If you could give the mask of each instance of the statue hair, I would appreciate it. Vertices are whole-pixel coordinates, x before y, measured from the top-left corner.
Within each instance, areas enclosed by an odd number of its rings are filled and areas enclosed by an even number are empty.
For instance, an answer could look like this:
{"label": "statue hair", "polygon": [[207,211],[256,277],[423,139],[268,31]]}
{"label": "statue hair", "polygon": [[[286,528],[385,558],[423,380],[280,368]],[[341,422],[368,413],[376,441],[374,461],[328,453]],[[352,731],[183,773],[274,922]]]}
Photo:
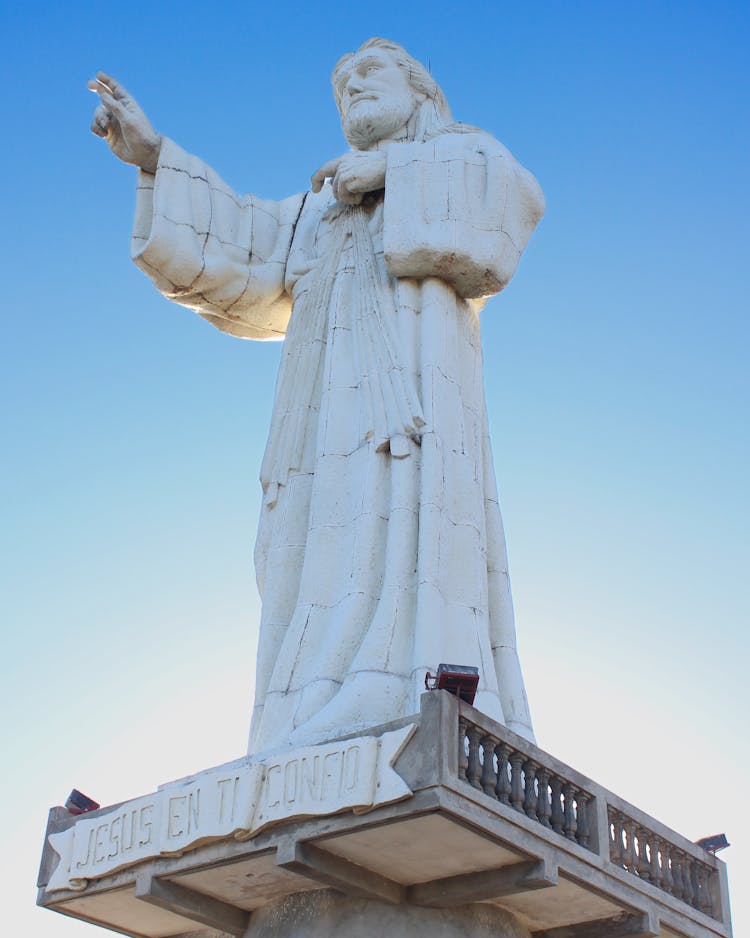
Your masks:
{"label": "statue hair", "polygon": [[424,100],[418,105],[414,116],[409,123],[409,138],[420,142],[440,133],[453,122],[450,108],[442,90],[424,66],[410,55],[401,44],[379,37],[373,37],[364,42],[356,51],[347,53],[340,58],[334,67],[331,78],[337,107],[341,114],[341,95],[337,85],[337,77],[342,68],[357,54],[370,48],[377,48],[388,52],[401,70],[405,72],[410,85],[418,93],[424,96]]}

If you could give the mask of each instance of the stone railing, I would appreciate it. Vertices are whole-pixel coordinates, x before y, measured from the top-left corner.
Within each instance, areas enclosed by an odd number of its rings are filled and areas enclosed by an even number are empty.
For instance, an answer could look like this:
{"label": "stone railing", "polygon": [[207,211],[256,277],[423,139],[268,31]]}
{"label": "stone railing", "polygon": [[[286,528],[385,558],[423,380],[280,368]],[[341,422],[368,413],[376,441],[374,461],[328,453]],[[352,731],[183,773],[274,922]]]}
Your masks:
{"label": "stone railing", "polygon": [[464,716],[459,716],[459,778],[535,821],[586,848],[592,849],[591,824],[593,796],[553,770],[542,761],[533,758],[472,722]]}
{"label": "stone railing", "polygon": [[714,871],[711,867],[647,828],[611,805],[607,805],[610,842],[610,858],[612,862],[708,915],[713,916],[713,905],[709,883]]}
{"label": "stone railing", "polygon": [[717,870],[702,850],[612,794],[505,728],[462,702],[458,709],[458,776],[460,780],[561,836],[602,857],[607,861],[720,922],[725,920]]}

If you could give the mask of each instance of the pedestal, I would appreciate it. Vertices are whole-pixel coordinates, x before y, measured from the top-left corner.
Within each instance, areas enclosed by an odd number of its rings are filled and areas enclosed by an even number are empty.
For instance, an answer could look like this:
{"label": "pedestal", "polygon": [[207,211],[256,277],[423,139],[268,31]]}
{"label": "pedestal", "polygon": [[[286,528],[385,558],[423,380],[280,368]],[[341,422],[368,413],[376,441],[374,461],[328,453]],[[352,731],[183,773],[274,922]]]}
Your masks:
{"label": "pedestal", "polygon": [[383,935],[407,938],[527,938],[529,932],[518,920],[503,910],[486,905],[473,905],[447,909],[436,909],[404,904],[392,904],[372,899],[357,899],[333,890],[318,890],[313,892],[301,893],[268,903],[254,914],[246,938],[341,938],[371,938]]}
{"label": "pedestal", "polygon": [[616,938],[729,938],[731,931],[725,869],[721,861],[553,757],[441,690],[423,695],[420,712],[409,719],[260,761],[241,760],[165,786],[151,795],[75,818],[61,808],[51,809],[39,880],[39,905],[134,936],[213,938],[310,938],[394,935],[445,938]]}

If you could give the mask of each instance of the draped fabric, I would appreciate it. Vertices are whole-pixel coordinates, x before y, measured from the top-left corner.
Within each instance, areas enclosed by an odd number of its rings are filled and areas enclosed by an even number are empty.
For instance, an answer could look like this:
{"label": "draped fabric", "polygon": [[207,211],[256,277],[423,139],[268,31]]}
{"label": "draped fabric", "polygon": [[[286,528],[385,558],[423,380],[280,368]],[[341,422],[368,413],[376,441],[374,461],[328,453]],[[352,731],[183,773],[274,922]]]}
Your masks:
{"label": "draped fabric", "polygon": [[523,735],[534,738],[517,653],[506,554],[485,413],[479,323],[483,298],[507,284],[543,207],[535,180],[493,138],[479,132],[443,135],[425,143],[390,144],[385,192],[368,196],[360,207],[337,204],[330,189],[277,202],[238,197],[203,163],[166,141],[156,176],[140,175],[132,256],[166,296],[200,313],[224,332],[254,339],[285,336],[268,444],[260,473],[264,497],[255,555],[262,609],[250,751],[264,751],[381,723],[416,711],[425,673],[443,661],[478,666],[481,676],[476,706]]}
{"label": "draped fabric", "polygon": [[393,293],[376,264],[366,207],[342,206],[328,217],[332,228],[331,244],[316,274],[314,285],[298,302],[286,349],[276,406],[283,416],[276,433],[270,435],[260,476],[268,505],[275,504],[279,485],[287,484],[290,471],[301,470],[305,436],[317,431],[316,414],[311,413],[310,402],[317,399],[316,379],[322,364],[322,351],[326,346],[332,294],[344,251],[351,251],[354,279],[350,302],[352,342],[358,366],[362,397],[360,405],[365,422],[362,443],[374,442],[378,451],[389,452],[398,459],[409,454],[405,436],[419,442],[419,431],[424,422],[415,383],[400,361],[399,337],[394,327]]}

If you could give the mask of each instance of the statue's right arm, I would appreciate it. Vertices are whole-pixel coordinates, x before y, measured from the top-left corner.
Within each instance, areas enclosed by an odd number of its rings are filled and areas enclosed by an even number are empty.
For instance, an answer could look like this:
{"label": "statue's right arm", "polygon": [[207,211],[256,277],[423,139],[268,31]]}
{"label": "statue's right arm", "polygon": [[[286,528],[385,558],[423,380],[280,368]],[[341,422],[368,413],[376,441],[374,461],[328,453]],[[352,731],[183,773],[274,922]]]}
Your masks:
{"label": "statue's right arm", "polygon": [[105,139],[115,155],[139,167],[136,209],[131,246],[131,258],[167,298],[195,311],[220,330],[239,337],[257,339],[283,338],[292,306],[285,289],[286,263],[303,195],[277,202],[238,196],[207,164],[186,152],[168,138],[159,136],[131,95],[112,77],[100,72],[90,86],[102,100],[95,114],[92,131]]}
{"label": "statue's right arm", "polygon": [[161,137],[157,134],[145,113],[135,100],[117,80],[99,70],[96,77],[88,82],[88,88],[98,94],[100,102],[95,111],[91,127],[93,133],[105,139],[113,153],[123,161],[137,166],[144,171],[152,174],[156,172],[161,145]]}

